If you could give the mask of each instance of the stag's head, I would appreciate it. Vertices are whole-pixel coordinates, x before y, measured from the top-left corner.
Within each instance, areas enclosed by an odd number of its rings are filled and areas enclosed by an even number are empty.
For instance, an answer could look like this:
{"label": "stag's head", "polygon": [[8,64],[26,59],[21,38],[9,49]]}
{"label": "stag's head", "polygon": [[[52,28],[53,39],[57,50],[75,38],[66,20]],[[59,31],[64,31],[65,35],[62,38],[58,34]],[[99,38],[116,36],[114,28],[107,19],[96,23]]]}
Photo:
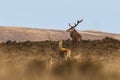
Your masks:
{"label": "stag's head", "polygon": [[78,22],[73,24],[75,25],[71,26],[70,22],[69,24],[70,28],[65,31],[69,32],[73,32],[74,31],[76,26],[79,26],[77,25],[83,21],[83,19],[79,20],[76,21]]}

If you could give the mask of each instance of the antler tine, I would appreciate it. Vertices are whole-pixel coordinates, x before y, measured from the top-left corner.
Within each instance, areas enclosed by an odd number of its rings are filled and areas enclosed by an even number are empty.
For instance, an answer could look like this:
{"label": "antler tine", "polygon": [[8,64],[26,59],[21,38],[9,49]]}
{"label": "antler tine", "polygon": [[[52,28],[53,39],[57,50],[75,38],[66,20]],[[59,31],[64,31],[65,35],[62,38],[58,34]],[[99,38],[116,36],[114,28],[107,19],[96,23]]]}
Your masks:
{"label": "antler tine", "polygon": [[79,22],[79,23],[83,21],[83,19],[77,21]]}
{"label": "antler tine", "polygon": [[71,28],[70,22],[69,25]]}
{"label": "antler tine", "polygon": [[75,26],[78,24],[74,23],[74,27]]}

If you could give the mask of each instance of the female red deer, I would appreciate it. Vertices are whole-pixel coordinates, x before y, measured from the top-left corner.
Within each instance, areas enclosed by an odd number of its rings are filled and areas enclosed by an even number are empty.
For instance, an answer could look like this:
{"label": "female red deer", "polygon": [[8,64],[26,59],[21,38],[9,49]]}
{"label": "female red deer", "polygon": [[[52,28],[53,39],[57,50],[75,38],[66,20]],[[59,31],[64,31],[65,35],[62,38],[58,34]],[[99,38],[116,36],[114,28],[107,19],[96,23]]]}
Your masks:
{"label": "female red deer", "polygon": [[63,59],[67,60],[71,58],[71,50],[67,48],[64,48],[63,45],[62,40],[59,40],[59,46],[58,44],[59,50],[59,54]]}
{"label": "female red deer", "polygon": [[82,22],[84,20],[83,19],[79,20],[78,19],[77,23],[75,23],[72,27],[69,23],[70,28],[65,31],[70,32],[70,35],[73,41],[73,43],[75,43],[81,41],[82,39],[81,35],[76,31],[75,27],[79,25],[78,24]]}

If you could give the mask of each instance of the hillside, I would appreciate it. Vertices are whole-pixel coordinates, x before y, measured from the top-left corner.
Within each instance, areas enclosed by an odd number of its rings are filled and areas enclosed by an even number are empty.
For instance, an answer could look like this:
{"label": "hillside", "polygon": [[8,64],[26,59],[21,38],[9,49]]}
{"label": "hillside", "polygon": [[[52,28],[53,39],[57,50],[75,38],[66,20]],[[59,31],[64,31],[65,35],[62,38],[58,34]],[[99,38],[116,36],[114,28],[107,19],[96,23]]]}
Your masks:
{"label": "hillside", "polygon": [[[1,25],[0,30],[0,42],[6,41],[9,40],[21,42],[29,40],[32,41],[39,41],[50,40],[55,41],[60,39],[64,39],[65,40],[70,39],[69,33],[64,31],[57,30],[53,30],[37,29],[25,28],[9,27],[2,27]],[[106,37],[109,37],[114,38],[120,40],[120,35],[118,34],[107,33],[103,32],[87,31],[80,31],[78,32],[82,35],[82,39],[85,40],[92,39],[90,40],[102,39]]]}
{"label": "hillside", "polygon": [[[120,59],[120,36],[119,34],[115,34],[96,31],[79,31],[83,38],[84,39],[74,45],[70,39],[69,33],[65,32],[66,31],[52,30],[37,29],[23,28],[18,28],[0,27],[0,42],[1,40],[0,47],[0,80],[120,80],[120,63],[119,65]],[[63,42],[63,47],[65,48],[69,48],[71,51],[71,58],[67,60],[67,61],[62,58],[59,53],[58,42],[59,39],[64,39]],[[96,40],[96,39],[100,39],[101,40]],[[8,41],[8,40],[12,40],[13,41]]]}

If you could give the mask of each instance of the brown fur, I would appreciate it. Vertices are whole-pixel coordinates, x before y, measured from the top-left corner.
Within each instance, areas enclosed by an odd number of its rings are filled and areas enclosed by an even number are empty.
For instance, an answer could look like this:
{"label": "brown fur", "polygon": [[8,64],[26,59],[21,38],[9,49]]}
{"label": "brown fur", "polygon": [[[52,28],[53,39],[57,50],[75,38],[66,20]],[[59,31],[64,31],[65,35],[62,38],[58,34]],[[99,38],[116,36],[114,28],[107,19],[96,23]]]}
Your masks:
{"label": "brown fur", "polygon": [[82,36],[75,30],[75,28],[79,23],[83,21],[81,18],[81,20],[76,22],[78,23],[73,26],[69,25],[71,24],[68,25],[72,28],[70,28],[65,31],[70,32],[70,35],[73,41],[73,43],[74,43],[78,42],[82,40]]}
{"label": "brown fur", "polygon": [[62,41],[59,41],[59,51],[60,57],[65,58],[63,59],[67,60],[71,58],[71,50],[67,48],[63,48],[62,43]]}

